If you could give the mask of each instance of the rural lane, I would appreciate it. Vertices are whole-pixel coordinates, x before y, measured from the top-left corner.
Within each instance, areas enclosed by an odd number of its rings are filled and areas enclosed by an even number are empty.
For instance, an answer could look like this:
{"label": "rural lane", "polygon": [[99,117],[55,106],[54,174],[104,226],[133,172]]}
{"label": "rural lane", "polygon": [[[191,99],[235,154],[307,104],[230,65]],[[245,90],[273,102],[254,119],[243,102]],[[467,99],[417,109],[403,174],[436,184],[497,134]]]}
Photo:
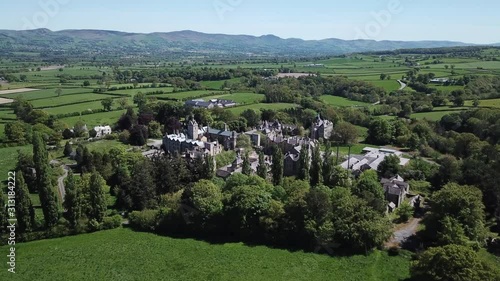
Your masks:
{"label": "rural lane", "polygon": [[69,168],[67,165],[63,165],[63,170],[64,172],[62,176],[58,178],[58,189],[61,200],[61,202],[64,202],[65,194],[66,194],[65,190],[64,181],[68,175]]}
{"label": "rural lane", "polygon": [[398,89],[400,90],[404,90],[407,86],[407,84],[406,84],[400,80],[397,80],[397,82],[402,86]]}

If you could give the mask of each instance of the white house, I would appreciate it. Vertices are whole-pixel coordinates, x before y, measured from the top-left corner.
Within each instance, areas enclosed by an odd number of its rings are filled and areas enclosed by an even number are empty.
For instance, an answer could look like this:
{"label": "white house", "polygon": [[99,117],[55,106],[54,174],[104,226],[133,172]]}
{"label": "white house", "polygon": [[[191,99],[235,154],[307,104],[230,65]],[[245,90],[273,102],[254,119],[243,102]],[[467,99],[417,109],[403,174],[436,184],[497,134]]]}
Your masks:
{"label": "white house", "polygon": [[93,128],[97,133],[96,138],[100,138],[106,135],[108,135],[112,133],[112,130],[110,126],[97,126]]}

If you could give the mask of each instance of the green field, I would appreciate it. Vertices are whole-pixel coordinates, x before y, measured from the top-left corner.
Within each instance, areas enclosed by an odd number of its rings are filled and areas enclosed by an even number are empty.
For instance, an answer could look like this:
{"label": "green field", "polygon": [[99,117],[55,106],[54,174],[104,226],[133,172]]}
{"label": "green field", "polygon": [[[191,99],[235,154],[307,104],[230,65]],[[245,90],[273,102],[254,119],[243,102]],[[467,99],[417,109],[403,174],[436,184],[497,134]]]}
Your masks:
{"label": "green field", "polygon": [[439,111],[427,112],[415,113],[411,115],[411,118],[421,119],[425,119],[431,121],[438,121],[440,120],[446,115],[459,112],[460,111],[453,110],[449,110],[451,111]]}
{"label": "green field", "polygon": [[[7,264],[2,262],[0,280],[122,280],[273,280],[379,280],[383,281],[402,280],[409,277],[409,258],[405,256],[391,257],[385,252],[376,251],[366,256],[360,255],[345,257],[336,257],[268,248],[263,246],[246,246],[241,243],[211,244],[190,239],[174,239],[147,233],[137,233],[127,229],[117,229],[72,237],[18,244],[16,248],[16,275],[7,272]],[[7,246],[0,248],[4,260],[6,260]]]}
{"label": "green field", "polygon": [[257,103],[259,104],[254,104],[250,105],[240,106],[228,109],[229,110],[234,113],[234,114],[239,115],[245,111],[245,110],[250,109],[258,110],[271,109],[276,110],[294,108],[299,106],[297,104],[285,103]]}
{"label": "green field", "polygon": [[181,92],[171,93],[158,95],[154,95],[152,96],[158,97],[169,98],[173,99],[184,100],[201,97],[209,95],[222,95],[227,94],[227,92],[217,91],[201,90],[197,90],[199,91],[191,91]]}
{"label": "green field", "polygon": [[96,100],[101,100],[105,99],[109,97],[115,97],[109,95],[103,94],[85,93],[74,95],[65,95],[60,97],[56,97],[48,98],[32,101],[33,106],[36,108],[41,108],[61,105],[81,103],[84,102]]}
{"label": "green field", "polygon": [[[500,99],[489,99],[485,100],[480,100],[480,105],[478,106],[483,107],[496,108],[500,108]],[[468,106],[473,106],[473,101],[466,101],[465,105]]]}
{"label": "green field", "polygon": [[23,152],[31,152],[32,150],[32,145],[27,145],[29,146],[0,148],[0,182],[6,180],[7,180],[7,173],[15,168],[17,161],[18,150],[22,151]]}
{"label": "green field", "polygon": [[328,104],[332,106],[341,107],[360,106],[366,106],[370,105],[370,104],[362,102],[350,100],[346,98],[336,96],[328,95],[324,95],[320,97],[321,100]]}
{"label": "green field", "polygon": [[63,118],[59,120],[66,124],[71,128],[76,122],[80,120],[87,124],[87,126],[92,127],[98,125],[110,125],[115,124],[123,113],[125,113],[125,110],[117,110],[119,111],[104,112],[86,115],[69,117]]}
{"label": "green field", "polygon": [[262,102],[265,98],[266,97],[262,94],[248,93],[235,93],[231,94],[228,94],[216,95],[202,98],[206,101],[212,99],[225,99],[232,100],[239,104],[249,104]]}

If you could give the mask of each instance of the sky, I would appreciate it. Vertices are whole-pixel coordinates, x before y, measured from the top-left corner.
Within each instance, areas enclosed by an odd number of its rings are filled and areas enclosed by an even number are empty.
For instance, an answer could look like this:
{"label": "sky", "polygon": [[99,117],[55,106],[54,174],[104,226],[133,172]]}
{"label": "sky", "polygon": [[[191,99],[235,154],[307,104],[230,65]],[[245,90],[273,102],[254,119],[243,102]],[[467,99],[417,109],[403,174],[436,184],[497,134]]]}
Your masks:
{"label": "sky", "polygon": [[2,0],[0,4],[0,29],[13,29],[18,30],[40,28],[47,28],[52,30],[73,29],[100,29],[142,33],[190,30],[211,33],[262,35],[272,34],[284,38],[319,39],[329,38],[415,41],[422,40],[446,40],[480,44],[500,43],[500,0],[350,0],[346,1],[324,0],[146,0],[139,1],[121,0],[18,0],[14,1]]}

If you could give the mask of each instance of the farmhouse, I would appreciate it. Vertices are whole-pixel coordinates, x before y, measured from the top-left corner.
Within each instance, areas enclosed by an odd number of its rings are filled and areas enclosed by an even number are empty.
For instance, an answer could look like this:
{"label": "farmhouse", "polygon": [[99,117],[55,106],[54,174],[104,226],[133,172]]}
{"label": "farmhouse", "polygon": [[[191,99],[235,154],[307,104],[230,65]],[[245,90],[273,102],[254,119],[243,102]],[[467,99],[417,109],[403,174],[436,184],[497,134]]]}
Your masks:
{"label": "farmhouse", "polygon": [[104,135],[108,135],[112,133],[112,130],[110,126],[109,125],[105,126],[99,126],[101,125],[94,127],[94,130],[97,132],[96,137],[96,138],[100,138],[106,136]]}
{"label": "farmhouse", "polygon": [[359,174],[366,170],[370,170],[371,169],[377,171],[380,164],[385,158],[387,156],[391,155],[395,155],[399,157],[401,166],[404,166],[411,160],[406,158],[402,157],[402,152],[395,150],[383,148],[380,149],[367,147],[363,149],[364,155],[353,155],[340,165],[345,169],[352,170],[355,174]]}
{"label": "farmhouse", "polygon": [[237,105],[237,103],[231,100],[218,99],[214,99],[207,101],[206,101],[202,99],[196,99],[194,100],[189,100],[185,102],[185,105],[190,107],[197,108],[205,108],[209,109],[216,108],[220,108],[233,107]]}
{"label": "farmhouse", "polygon": [[381,181],[384,190],[385,198],[389,202],[389,208],[391,209],[398,208],[402,203],[406,197],[409,192],[409,184],[405,182],[403,178],[397,175],[389,179],[383,178]]}
{"label": "farmhouse", "polygon": [[434,78],[436,79],[432,79],[431,78],[430,83],[433,83],[440,84],[449,82],[449,79],[447,78]]}

